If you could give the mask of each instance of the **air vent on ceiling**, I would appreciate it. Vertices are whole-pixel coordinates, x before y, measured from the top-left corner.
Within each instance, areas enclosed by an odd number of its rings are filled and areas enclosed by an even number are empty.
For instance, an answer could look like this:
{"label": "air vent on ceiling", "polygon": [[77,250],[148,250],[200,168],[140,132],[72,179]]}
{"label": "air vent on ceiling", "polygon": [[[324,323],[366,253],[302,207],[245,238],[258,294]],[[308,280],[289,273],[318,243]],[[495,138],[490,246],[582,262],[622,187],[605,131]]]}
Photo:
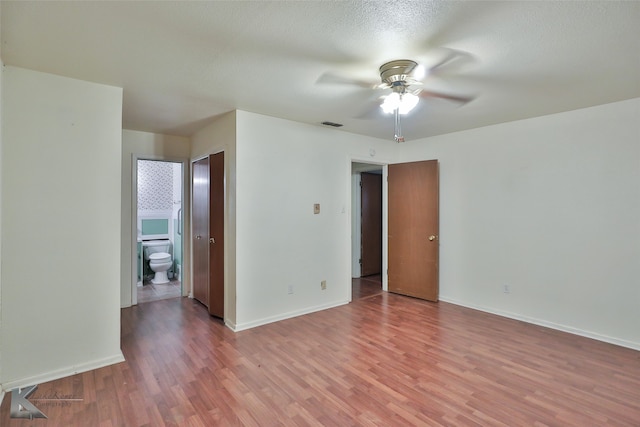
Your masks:
{"label": "air vent on ceiling", "polygon": [[328,121],[324,121],[320,124],[327,126],[336,127],[336,128],[341,127],[344,125],[342,124]]}

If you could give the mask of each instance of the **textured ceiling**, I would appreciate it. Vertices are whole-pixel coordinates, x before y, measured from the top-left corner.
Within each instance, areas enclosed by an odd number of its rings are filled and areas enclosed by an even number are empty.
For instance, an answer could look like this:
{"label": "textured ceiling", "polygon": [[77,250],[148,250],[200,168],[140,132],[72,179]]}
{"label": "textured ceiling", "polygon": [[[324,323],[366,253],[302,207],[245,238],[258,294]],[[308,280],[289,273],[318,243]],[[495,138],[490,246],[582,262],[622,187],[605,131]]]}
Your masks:
{"label": "textured ceiling", "polygon": [[441,99],[423,99],[417,109],[403,119],[403,128],[407,140],[622,100],[640,96],[640,2],[593,1],[499,2],[356,1],[162,2],[55,2],[1,1],[2,60],[7,64],[124,88],[124,128],[188,136],[219,114],[239,109],[317,125],[326,120],[345,124],[342,130],[392,140],[393,118],[380,114],[374,104],[382,93],[356,86],[317,82],[327,73],[374,82],[379,81],[378,67],[387,60],[409,58],[428,64],[438,61],[444,47],[468,53],[427,78],[425,88],[477,96],[472,102],[461,106]]}

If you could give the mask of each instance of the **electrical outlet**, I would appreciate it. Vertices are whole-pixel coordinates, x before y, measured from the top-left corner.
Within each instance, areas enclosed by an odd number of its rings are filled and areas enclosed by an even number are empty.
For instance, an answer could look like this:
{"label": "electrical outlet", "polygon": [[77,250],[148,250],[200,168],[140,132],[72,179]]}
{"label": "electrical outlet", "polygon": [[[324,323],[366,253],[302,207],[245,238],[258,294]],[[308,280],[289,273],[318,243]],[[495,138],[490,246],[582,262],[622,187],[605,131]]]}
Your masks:
{"label": "electrical outlet", "polygon": [[321,290],[326,290],[327,285],[326,280],[322,280],[321,283]]}
{"label": "electrical outlet", "polygon": [[503,291],[505,294],[509,294],[510,292],[510,285],[506,284],[504,285],[503,286]]}
{"label": "electrical outlet", "polygon": [[289,294],[293,294],[294,292],[293,285],[289,285],[287,289],[287,293]]}

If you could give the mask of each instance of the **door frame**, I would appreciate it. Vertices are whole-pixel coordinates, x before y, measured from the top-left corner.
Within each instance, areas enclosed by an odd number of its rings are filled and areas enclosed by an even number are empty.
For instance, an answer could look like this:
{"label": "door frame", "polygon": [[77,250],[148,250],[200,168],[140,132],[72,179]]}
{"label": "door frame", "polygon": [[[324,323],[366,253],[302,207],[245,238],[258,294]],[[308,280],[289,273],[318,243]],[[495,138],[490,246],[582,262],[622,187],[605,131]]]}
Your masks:
{"label": "door frame", "polygon": [[138,154],[132,153],[132,177],[131,228],[130,234],[131,242],[131,274],[130,281],[131,305],[137,305],[137,263],[138,259],[137,252],[138,193],[138,183],[137,179],[138,165],[138,160],[159,161],[174,163],[180,163],[182,166],[182,190],[181,204],[183,223],[182,255],[183,259],[181,283],[181,292],[182,296],[187,296],[187,289],[191,289],[188,281],[187,270],[184,265],[189,262],[190,252],[186,253],[185,242],[185,218],[190,218],[190,203],[186,203],[185,198],[190,197],[189,186],[187,188],[189,176],[189,160],[185,158],[180,158],[165,156]]}
{"label": "door frame", "polygon": [[[388,279],[387,275],[388,263],[388,187],[387,179],[388,173],[388,162],[373,161],[370,159],[354,157],[349,157],[349,180],[348,178],[351,211],[350,220],[350,228],[351,232],[350,239],[351,250],[350,251],[352,268],[348,270],[350,276],[348,279],[349,287],[348,302],[352,301],[352,285],[353,272],[356,271],[354,262],[355,246],[360,244],[359,230],[359,220],[356,216],[360,214],[360,209],[359,205],[360,201],[359,178],[354,177],[353,164],[367,164],[382,169],[382,269],[381,274],[383,291],[388,291]],[[360,275],[360,269],[358,268],[358,278]]]}

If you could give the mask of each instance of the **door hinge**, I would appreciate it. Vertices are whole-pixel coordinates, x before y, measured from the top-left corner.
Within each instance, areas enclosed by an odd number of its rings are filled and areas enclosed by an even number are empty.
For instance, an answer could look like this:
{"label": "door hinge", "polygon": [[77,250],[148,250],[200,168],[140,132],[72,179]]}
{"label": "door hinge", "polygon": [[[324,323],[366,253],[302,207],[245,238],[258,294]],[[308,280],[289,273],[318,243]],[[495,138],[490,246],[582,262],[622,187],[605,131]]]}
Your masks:
{"label": "door hinge", "polygon": [[362,189],[363,184],[361,180],[359,183],[359,184]]}
{"label": "door hinge", "polygon": [[362,260],[360,257],[359,262],[360,266],[362,264]]}

